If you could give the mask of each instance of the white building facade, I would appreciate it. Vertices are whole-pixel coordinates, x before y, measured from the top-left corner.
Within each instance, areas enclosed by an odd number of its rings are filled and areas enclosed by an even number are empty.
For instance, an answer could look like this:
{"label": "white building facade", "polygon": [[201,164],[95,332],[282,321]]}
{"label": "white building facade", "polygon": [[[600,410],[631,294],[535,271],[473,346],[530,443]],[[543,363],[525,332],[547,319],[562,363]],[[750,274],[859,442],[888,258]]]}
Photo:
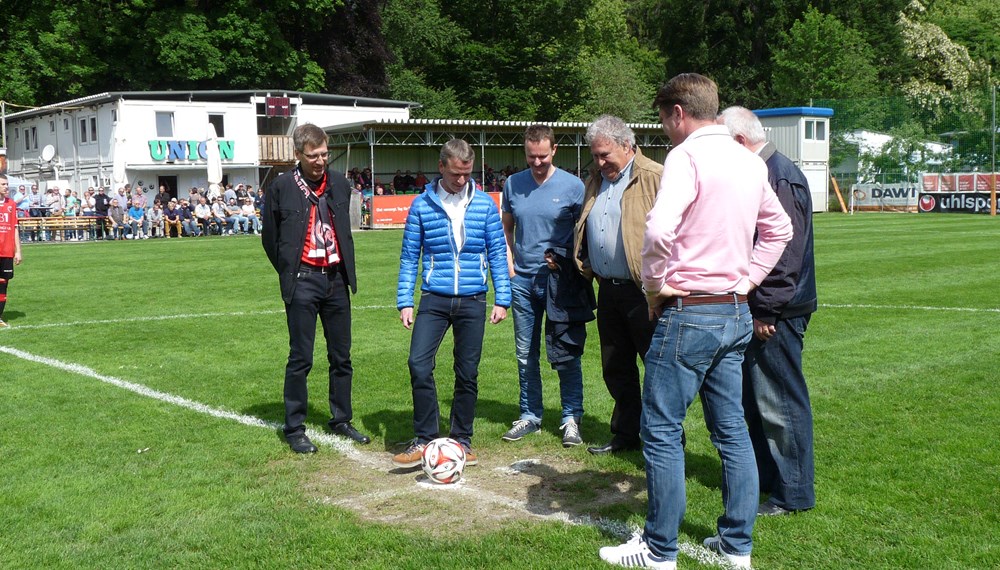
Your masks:
{"label": "white building facade", "polygon": [[128,184],[142,187],[147,194],[154,194],[162,184],[174,195],[184,195],[193,187],[207,187],[207,149],[211,124],[222,159],[224,183],[259,186],[295,164],[290,134],[299,124],[312,123],[322,128],[348,123],[385,119],[408,120],[410,109],[418,105],[410,102],[273,90],[269,91],[109,92],[6,115],[8,173],[38,183],[41,189],[53,184],[79,190],[100,186],[115,188]]}

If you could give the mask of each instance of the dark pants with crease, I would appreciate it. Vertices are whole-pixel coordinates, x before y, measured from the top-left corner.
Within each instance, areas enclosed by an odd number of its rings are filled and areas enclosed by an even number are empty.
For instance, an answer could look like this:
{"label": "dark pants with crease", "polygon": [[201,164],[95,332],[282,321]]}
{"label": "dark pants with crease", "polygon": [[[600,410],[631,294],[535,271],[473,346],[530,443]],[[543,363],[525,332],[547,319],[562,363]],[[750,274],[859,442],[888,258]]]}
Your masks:
{"label": "dark pants with crease", "polygon": [[312,367],[317,316],[321,322],[326,342],[329,365],[329,402],[331,413],[330,426],[352,420],[351,392],[353,372],[350,354],[351,346],[351,309],[346,277],[339,271],[333,269],[331,273],[299,272],[292,301],[285,305],[289,339],[289,355],[285,373],[284,390],[285,416],[284,432],[286,436],[304,432],[308,404],[307,377]]}
{"label": "dark pants with crease", "polygon": [[743,404],[758,468],[761,492],[770,493],[769,501],[788,510],[806,510],[815,507],[813,420],[808,390],[802,368],[803,339],[811,315],[777,320],[775,335],[765,342],[754,337],[746,350],[743,365]]}
{"label": "dark pants with crease", "polygon": [[478,389],[478,368],[481,357],[486,317],[486,294],[461,297],[451,297],[428,293],[422,293],[413,327],[408,364],[410,373],[414,411],[414,431],[418,443],[426,443],[439,437],[439,410],[434,371],[437,352],[449,327],[453,327],[454,347],[454,368],[455,378],[449,437],[471,446]]}
{"label": "dark pants with crease", "polygon": [[615,441],[628,445],[638,444],[640,440],[640,416],[642,408],[639,360],[645,359],[657,322],[649,320],[646,298],[634,281],[601,279],[599,286],[597,307],[597,322],[600,341],[603,377],[607,388],[615,403],[610,423],[611,432]]}

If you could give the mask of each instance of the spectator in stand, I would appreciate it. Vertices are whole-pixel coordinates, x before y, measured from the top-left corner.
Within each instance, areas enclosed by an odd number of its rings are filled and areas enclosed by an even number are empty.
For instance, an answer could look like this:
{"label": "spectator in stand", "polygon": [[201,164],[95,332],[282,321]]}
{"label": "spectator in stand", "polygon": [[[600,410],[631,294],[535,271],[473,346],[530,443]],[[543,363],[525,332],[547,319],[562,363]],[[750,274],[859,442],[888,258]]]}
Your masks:
{"label": "spectator in stand", "polygon": [[200,202],[201,195],[197,188],[198,187],[192,187],[189,192],[188,203],[193,213],[194,209]]}
{"label": "spectator in stand", "polygon": [[228,184],[223,194],[223,204],[229,204],[231,200],[235,200],[237,196],[236,197],[236,193],[231,184]]}
{"label": "spectator in stand", "polygon": [[181,224],[184,229],[185,234],[191,237],[196,237],[200,235],[199,228],[194,216],[193,209],[188,201],[189,200],[181,200],[180,206]]}
{"label": "spectator in stand", "polygon": [[238,224],[240,231],[245,234],[248,233],[248,219],[243,215],[241,207],[237,203],[235,197],[226,204],[226,210],[227,218],[232,218],[233,222],[234,231],[236,231],[236,227]]}
{"label": "spectator in stand", "polygon": [[[64,195],[64,203],[63,216],[68,217],[78,217],[80,209],[80,202],[76,195],[76,191],[72,191],[67,189]],[[82,233],[79,233],[75,230],[68,230],[63,233],[63,241],[77,241],[82,237]]]}
{"label": "spectator in stand", "polygon": [[408,191],[416,185],[416,178],[412,175],[410,170],[406,170],[403,180],[402,186],[397,186],[397,189]]}
{"label": "spectator in stand", "polygon": [[213,218],[211,208],[208,204],[205,197],[200,197],[199,202],[195,207],[194,212],[195,220],[201,226],[201,235],[210,235],[211,223]]}
{"label": "spectator in stand", "polygon": [[130,206],[131,202],[129,198],[130,189],[130,185],[126,185],[125,187],[119,187],[117,191],[112,196],[112,198],[118,200],[118,203],[123,210],[126,210]]}
{"label": "spectator in stand", "polygon": [[41,217],[45,216],[43,208],[45,205],[44,195],[40,193],[37,184],[33,184],[31,188],[31,193],[29,196],[29,217]]}
{"label": "spectator in stand", "polygon": [[93,187],[89,187],[84,193],[81,199],[81,216],[93,216],[97,214],[95,208],[96,204],[94,196],[95,191]]}
{"label": "spectator in stand", "polygon": [[422,171],[418,171],[413,186],[419,191],[423,191],[424,187],[428,184],[428,180]]}
{"label": "spectator in stand", "polygon": [[361,172],[360,179],[364,187],[371,187],[373,182],[373,177],[372,173],[371,168],[367,167]]}
{"label": "spectator in stand", "polygon": [[263,187],[261,187],[254,198],[254,207],[260,212],[263,207],[265,200],[265,192]]}
{"label": "spectator in stand", "polygon": [[236,196],[238,204],[242,204],[248,196],[246,188],[244,184],[238,184],[236,188]]}
{"label": "spectator in stand", "polygon": [[137,186],[132,190],[131,204],[135,204],[138,200],[138,205],[144,210],[146,209],[148,203],[146,198],[143,192],[141,187]]}
{"label": "spectator in stand", "polygon": [[108,217],[111,223],[112,235],[112,239],[117,240],[123,240],[126,236],[125,213],[124,209],[120,206],[117,198],[112,198],[110,207],[108,213]]}
{"label": "spectator in stand", "polygon": [[408,188],[405,184],[403,175],[401,170],[397,169],[394,176],[392,180],[392,187],[395,191],[400,192]]}
{"label": "spectator in stand", "polygon": [[58,187],[54,187],[46,191],[45,204],[48,209],[46,216],[61,216],[62,214],[63,205],[61,195]]}
{"label": "spectator in stand", "polygon": [[220,197],[213,199],[211,208],[213,218],[220,229],[220,233],[223,235],[232,235],[234,232],[235,220],[229,217],[226,212],[226,209]]}
{"label": "spectator in stand", "polygon": [[182,214],[181,209],[176,199],[171,199],[164,211],[164,221],[165,227],[164,234],[167,239],[171,238],[171,229],[174,229],[177,237],[180,238],[182,235]]}
{"label": "spectator in stand", "polygon": [[130,227],[130,232],[129,239],[143,239],[148,236],[144,233],[145,221],[145,209],[141,206],[139,198],[133,198],[132,206],[128,209],[126,221]]}
{"label": "spectator in stand", "polygon": [[152,208],[149,210],[147,220],[149,230],[148,237],[163,237],[164,233],[164,218],[162,205],[159,200],[155,200]]}
{"label": "spectator in stand", "polygon": [[95,210],[95,214],[98,218],[96,227],[97,233],[96,239],[103,240],[107,235],[107,222],[111,199],[106,193],[105,187],[99,186],[98,193],[94,196]]}
{"label": "spectator in stand", "polygon": [[159,190],[154,200],[159,200],[162,206],[166,207],[169,203],[172,197],[171,196],[168,189],[165,185],[160,185]]}
{"label": "spectator in stand", "polygon": [[243,205],[241,209],[242,215],[247,219],[248,225],[254,234],[259,234],[261,230],[261,223],[256,213],[256,210],[251,199],[245,198],[243,201]]}

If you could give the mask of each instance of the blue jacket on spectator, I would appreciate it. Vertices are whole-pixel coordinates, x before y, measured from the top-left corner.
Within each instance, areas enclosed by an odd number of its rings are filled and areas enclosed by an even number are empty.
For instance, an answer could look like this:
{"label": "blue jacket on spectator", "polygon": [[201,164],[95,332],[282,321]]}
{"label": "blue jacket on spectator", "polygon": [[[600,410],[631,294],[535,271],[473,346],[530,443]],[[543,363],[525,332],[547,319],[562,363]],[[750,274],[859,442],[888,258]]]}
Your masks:
{"label": "blue jacket on spectator", "polygon": [[434,180],[425,187],[425,191],[414,199],[409,210],[402,240],[397,296],[397,310],[414,306],[414,290],[418,261],[422,262],[421,291],[450,296],[470,296],[484,293],[488,291],[487,270],[491,274],[495,295],[494,304],[505,308],[510,306],[511,300],[510,284],[506,256],[506,244],[498,209],[494,201],[486,193],[477,190],[471,178],[464,192],[471,193],[472,197],[465,212],[465,240],[461,251],[457,251],[451,223],[436,192],[438,181]]}

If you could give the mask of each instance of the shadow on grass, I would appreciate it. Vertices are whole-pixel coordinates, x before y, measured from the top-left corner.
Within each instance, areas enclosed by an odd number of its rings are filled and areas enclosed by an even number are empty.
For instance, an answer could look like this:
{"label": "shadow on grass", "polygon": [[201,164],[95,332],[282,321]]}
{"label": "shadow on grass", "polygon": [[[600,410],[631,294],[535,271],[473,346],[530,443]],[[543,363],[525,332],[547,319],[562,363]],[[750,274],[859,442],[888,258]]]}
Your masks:
{"label": "shadow on grass", "polygon": [[25,313],[18,311],[12,311],[8,310],[3,313],[2,317],[4,321],[10,323],[22,318],[26,317]]}

